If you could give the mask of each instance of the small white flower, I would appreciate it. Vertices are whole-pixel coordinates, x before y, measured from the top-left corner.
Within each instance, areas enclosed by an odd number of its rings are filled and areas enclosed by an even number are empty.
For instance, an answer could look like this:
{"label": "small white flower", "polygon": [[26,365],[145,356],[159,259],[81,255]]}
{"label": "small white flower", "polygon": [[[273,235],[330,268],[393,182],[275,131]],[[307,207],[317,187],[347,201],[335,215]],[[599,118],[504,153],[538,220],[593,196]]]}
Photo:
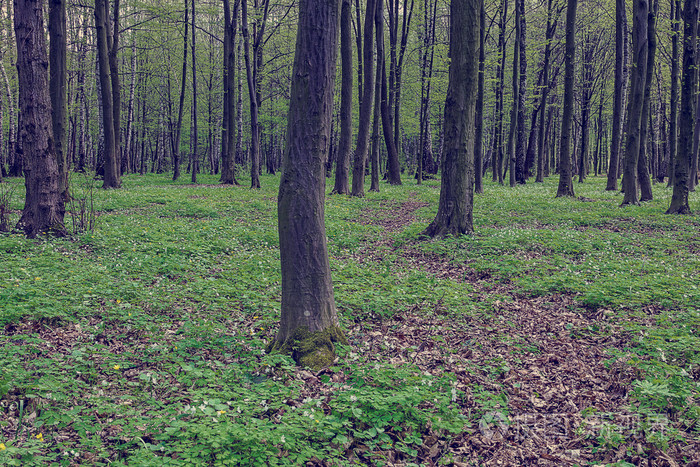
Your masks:
{"label": "small white flower", "polygon": [[280,439],[280,441],[283,445],[286,441],[286,439],[284,435],[282,435]]}
{"label": "small white flower", "polygon": [[456,402],[457,400],[457,392],[455,387],[452,387],[451,392],[452,396],[451,397],[452,402]]}
{"label": "small white flower", "polygon": [[355,395],[351,395],[350,397],[350,401],[352,402],[356,402],[357,401],[357,397]]}

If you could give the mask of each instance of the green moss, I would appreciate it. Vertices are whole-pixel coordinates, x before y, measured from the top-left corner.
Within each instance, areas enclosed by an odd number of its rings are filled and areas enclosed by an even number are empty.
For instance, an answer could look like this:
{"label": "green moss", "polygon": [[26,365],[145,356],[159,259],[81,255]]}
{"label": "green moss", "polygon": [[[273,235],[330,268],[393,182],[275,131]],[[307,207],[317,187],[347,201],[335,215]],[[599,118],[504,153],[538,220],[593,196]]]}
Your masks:
{"label": "green moss", "polygon": [[292,358],[301,366],[309,368],[316,371],[329,366],[333,363],[336,357],[335,343],[347,344],[347,340],[342,330],[337,326],[332,326],[320,331],[310,332],[307,326],[297,328],[289,338],[285,342],[280,342],[275,340],[268,344],[267,350],[270,354],[274,352],[278,353],[291,354]]}

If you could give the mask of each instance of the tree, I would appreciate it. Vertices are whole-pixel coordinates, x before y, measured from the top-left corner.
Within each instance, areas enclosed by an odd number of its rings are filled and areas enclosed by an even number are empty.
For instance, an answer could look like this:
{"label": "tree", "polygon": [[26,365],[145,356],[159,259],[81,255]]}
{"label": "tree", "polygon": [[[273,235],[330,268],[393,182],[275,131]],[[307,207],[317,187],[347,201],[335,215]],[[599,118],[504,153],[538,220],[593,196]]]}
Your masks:
{"label": "tree", "polygon": [[483,177],[483,136],[484,120],[483,116],[484,106],[485,56],[485,44],[486,22],[485,7],[482,1],[480,13],[479,59],[478,90],[476,106],[475,137],[474,157],[475,163],[475,180],[474,189],[476,193],[483,193],[483,185],[482,181]]}
{"label": "tree", "polygon": [[198,136],[198,112],[197,93],[198,95],[197,84],[196,55],[196,27],[195,20],[196,16],[195,5],[195,0],[192,0],[191,5],[192,10],[191,23],[192,30],[191,41],[192,67],[192,124],[191,147],[191,183],[197,183],[197,174],[199,169]]}
{"label": "tree", "polygon": [[339,194],[347,194],[349,190],[349,169],[351,149],[352,127],[352,99],[353,77],[352,54],[351,25],[351,7],[350,0],[341,0],[340,33],[341,75],[340,133],[340,137],[336,162],[335,183],[333,192]]}
{"label": "tree", "polygon": [[44,33],[42,0],[15,0],[14,24],[17,50],[17,67],[19,86],[19,106],[22,117],[19,137],[24,160],[25,183],[26,191],[24,208],[17,227],[22,228],[28,238],[34,238],[38,235],[48,233],[59,236],[65,236],[64,215],[65,210],[59,180],[59,173],[52,131],[51,107],[48,86],[46,47]]}
{"label": "tree", "polygon": [[373,60],[374,46],[374,17],[376,6],[376,0],[367,0],[363,32],[364,33],[362,50],[363,56],[362,61],[363,73],[362,96],[360,105],[357,140],[353,168],[352,190],[351,195],[360,197],[364,196],[364,189],[365,167],[367,159],[369,144],[371,115],[373,106],[374,84],[374,64]]}
{"label": "tree", "polygon": [[651,86],[653,78],[657,44],[656,39],[656,17],[658,10],[658,0],[654,0],[649,9],[648,14],[647,38],[648,48],[647,65],[643,104],[641,115],[640,138],[640,146],[637,171],[638,180],[640,188],[640,201],[649,201],[653,199],[652,184],[649,172],[649,158],[647,152],[647,148],[651,149],[652,145],[648,140],[648,133],[647,129],[650,127]]}
{"label": "tree", "polygon": [[66,155],[67,150],[66,139],[66,94],[67,70],[66,57],[67,49],[65,0],[49,0],[49,35],[50,39],[49,60],[49,91],[52,108],[52,125],[59,176],[59,191],[64,200],[68,200],[68,172],[69,167]]}
{"label": "tree", "polygon": [[609,165],[607,175],[607,181],[606,190],[611,191],[617,190],[617,184],[621,133],[623,96],[625,84],[624,73],[625,54],[624,51],[624,39],[626,32],[626,13],[624,0],[616,0],[616,51],[614,96],[613,100],[612,133]]}
{"label": "tree", "polygon": [[476,102],[478,91],[478,66],[480,9],[483,0],[452,0],[450,4],[450,51],[449,82],[444,113],[445,130],[443,153],[441,164],[441,188],[437,216],[423,233],[431,237],[455,236],[472,232],[473,228],[472,218],[474,179],[474,130]]}
{"label": "tree", "polygon": [[574,63],[576,50],[575,41],[575,31],[577,0],[568,0],[566,18],[565,65],[564,99],[561,125],[560,146],[560,175],[558,188],[556,196],[559,197],[574,196],[573,182],[572,177],[572,158],[570,152],[570,146],[572,118],[574,103]]}
{"label": "tree", "polygon": [[121,184],[117,152],[115,128],[119,126],[117,121],[115,124],[115,106],[113,88],[114,80],[110,65],[110,21],[108,17],[107,0],[95,0],[95,17],[98,65],[101,94],[104,141],[103,153],[104,165],[104,180],[102,189],[119,188]]}
{"label": "tree", "polygon": [[688,181],[690,166],[690,155],[692,151],[692,141],[695,115],[694,108],[696,81],[696,40],[698,24],[698,6],[694,0],[685,0],[683,14],[684,33],[683,40],[684,45],[683,52],[683,71],[681,85],[680,120],[678,142],[678,146],[675,156],[673,171],[673,196],[666,214],[691,214],[688,197],[689,193]]}
{"label": "tree", "polygon": [[399,158],[394,138],[390,111],[388,101],[389,97],[388,94],[384,47],[384,37],[383,0],[377,0],[377,5],[375,15],[376,41],[377,39],[377,61],[378,73],[377,71],[378,84],[377,88],[381,90],[380,110],[384,139],[388,155],[388,167],[387,176],[388,182],[392,185],[401,185],[401,180]]}
{"label": "tree", "polygon": [[347,342],[338,325],[327,248],[324,215],[325,185],[325,162],[329,144],[335,73],[337,32],[340,0],[300,0],[298,28],[288,116],[287,137],[278,200],[278,228],[280,241],[282,284],[282,294],[280,329],[268,350],[287,352],[300,364],[317,370],[333,363],[335,356],[335,342]]}
{"label": "tree", "polygon": [[[177,180],[180,175],[180,144],[182,123],[186,85],[188,46],[188,26],[189,28],[188,13],[189,9],[187,4],[187,0],[184,1],[184,24],[183,47],[182,75],[179,100],[178,115],[174,130],[174,136],[172,140],[173,170],[173,180]],[[222,176],[223,178],[223,169]]]}
{"label": "tree", "polygon": [[629,93],[627,112],[627,132],[625,147],[623,182],[624,192],[624,197],[622,205],[639,205],[638,194],[637,174],[640,149],[640,139],[641,125],[647,124],[641,120],[643,107],[647,73],[648,49],[648,22],[649,6],[647,0],[635,0],[634,6],[633,33],[632,41],[633,49],[633,59],[631,83]]}

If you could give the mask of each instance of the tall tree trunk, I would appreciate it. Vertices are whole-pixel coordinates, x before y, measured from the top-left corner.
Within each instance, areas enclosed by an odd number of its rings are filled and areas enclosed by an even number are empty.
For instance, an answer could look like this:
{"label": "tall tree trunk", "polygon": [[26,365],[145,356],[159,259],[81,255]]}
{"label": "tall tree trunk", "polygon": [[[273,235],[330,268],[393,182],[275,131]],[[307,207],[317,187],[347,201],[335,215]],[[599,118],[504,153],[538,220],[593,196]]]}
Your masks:
{"label": "tall tree trunk", "polygon": [[69,196],[68,177],[69,165],[67,157],[66,132],[66,89],[67,81],[66,60],[67,48],[66,25],[66,10],[65,0],[49,0],[49,37],[50,41],[49,58],[49,91],[52,108],[52,125],[55,149],[59,174],[59,191],[64,200],[68,200]]}
{"label": "tall tree trunk", "polygon": [[387,174],[388,182],[392,185],[401,185],[400,166],[398,153],[396,147],[394,138],[390,110],[389,112],[387,81],[384,46],[384,37],[383,0],[377,0],[377,5],[375,13],[375,22],[377,46],[377,77],[380,81],[379,83],[381,91],[380,110],[383,134],[388,156],[388,169]]}
{"label": "tall tree trunk", "polygon": [[527,74],[526,35],[525,0],[516,0],[516,5],[518,13],[520,26],[519,35],[519,66],[518,105],[516,137],[515,148],[515,181],[519,184],[525,184],[527,178],[525,161],[526,157],[525,130],[525,102],[526,96]]}
{"label": "tall tree trunk", "polygon": [[587,176],[588,168],[590,133],[590,107],[593,96],[594,74],[593,54],[594,50],[594,46],[591,42],[590,35],[587,34],[583,46],[582,59],[583,57],[582,71],[581,110],[581,129],[579,167],[579,183],[583,182]]}
{"label": "tall tree trunk", "polygon": [[652,148],[653,142],[648,144],[648,134],[647,130],[651,124],[650,110],[651,86],[653,78],[656,49],[656,16],[658,9],[658,0],[654,0],[654,3],[650,5],[647,21],[647,41],[648,45],[647,56],[647,64],[643,104],[641,113],[640,132],[640,147],[639,151],[637,173],[641,194],[640,201],[653,201],[652,184],[648,169],[649,163],[649,158],[647,152],[647,148]]}
{"label": "tall tree trunk", "polygon": [[367,159],[369,143],[371,118],[374,88],[374,65],[373,60],[374,46],[374,16],[376,8],[376,0],[367,0],[363,32],[364,33],[363,42],[363,93],[360,105],[357,140],[353,169],[352,196],[364,197],[364,188],[365,166]]}
{"label": "tall tree trunk", "polygon": [[641,126],[647,122],[641,120],[645,94],[647,71],[648,49],[648,23],[649,5],[647,0],[635,0],[634,10],[632,44],[633,56],[632,72],[627,111],[627,126],[625,146],[623,183],[624,195],[622,205],[639,205],[637,176],[640,147],[640,136]]}
{"label": "tall tree trunk", "polygon": [[441,189],[437,216],[423,233],[431,237],[456,236],[473,232],[472,212],[473,208],[474,166],[474,145],[470,143],[473,139],[476,101],[478,90],[478,60],[481,0],[451,0],[450,5],[450,52],[449,81],[445,106],[445,127],[444,151],[441,161]]}
{"label": "tall tree trunk", "polygon": [[475,129],[474,162],[475,168],[475,180],[474,191],[477,193],[483,193],[483,148],[484,108],[485,54],[485,42],[486,24],[485,7],[482,0],[480,8],[480,24],[479,47],[479,56],[478,87],[476,104]]}
{"label": "tall tree trunk", "polygon": [[192,123],[193,133],[191,137],[191,183],[197,183],[197,175],[199,168],[198,135],[198,107],[197,96],[198,92],[197,87],[196,58],[196,27],[195,20],[196,16],[195,5],[195,0],[192,0],[191,5],[192,12],[191,23],[192,30],[191,41],[192,67],[192,87],[193,91],[192,102]]}
{"label": "tall tree trunk", "polygon": [[381,117],[380,112],[381,100],[381,68],[377,66],[375,82],[374,101],[372,124],[372,128],[369,153],[369,160],[371,171],[371,177],[370,192],[379,192],[380,168],[380,155],[379,132],[379,125]]}
{"label": "tall tree trunk", "polygon": [[120,188],[121,184],[116,143],[115,127],[114,94],[112,88],[114,81],[111,76],[110,57],[110,33],[108,11],[106,3],[109,0],[95,0],[95,14],[97,51],[100,85],[104,139],[103,157],[104,165],[104,180],[102,189]]}
{"label": "tall tree trunk", "polygon": [[307,0],[300,3],[297,39],[288,118],[288,141],[285,153],[278,199],[278,209],[282,280],[282,295],[280,328],[269,349],[292,353],[293,358],[300,364],[318,370],[332,364],[335,358],[335,342],[347,342],[338,325],[327,248],[324,215],[325,183],[325,164],[332,114],[339,10],[340,0]]}
{"label": "tall tree trunk", "polygon": [[626,12],[624,0],[616,0],[616,48],[615,77],[613,105],[612,128],[612,133],[609,164],[607,175],[607,181],[606,190],[611,191],[617,190],[618,169],[620,157],[623,115],[623,96],[625,84],[624,70],[625,66],[624,38],[626,34]]}
{"label": "tall tree trunk", "polygon": [[678,142],[678,147],[675,155],[674,166],[673,193],[670,205],[666,213],[671,214],[691,214],[688,197],[689,193],[688,181],[690,166],[690,154],[692,150],[692,140],[695,116],[694,107],[696,84],[696,41],[698,25],[698,7],[695,0],[685,0],[683,12],[684,35],[683,70],[681,85],[680,120]]}
{"label": "tall tree trunk", "polygon": [[502,137],[503,127],[503,93],[505,82],[505,70],[507,50],[506,47],[505,33],[507,16],[508,0],[503,0],[502,4],[500,20],[500,29],[498,43],[498,49],[500,60],[497,65],[496,71],[497,79],[495,102],[496,107],[492,155],[493,182],[498,181],[499,184],[503,184],[503,145]]}
{"label": "tall tree trunk", "polygon": [[576,51],[575,42],[575,31],[577,0],[568,0],[566,15],[565,65],[564,99],[561,125],[559,175],[560,175],[556,197],[574,197],[574,191],[572,177],[572,165],[570,149],[570,137],[572,122],[572,116],[574,104],[574,78],[575,68],[574,64]]}
{"label": "tall tree trunk", "polygon": [[520,0],[515,0],[515,34],[513,52],[512,84],[513,100],[511,111],[510,129],[508,139],[508,155],[510,174],[509,179],[509,183],[512,188],[516,185],[516,164],[518,156],[517,152],[518,126],[518,121],[519,109],[521,101],[520,96],[520,60],[521,56],[520,52],[522,23],[521,18]]}
{"label": "tall tree trunk", "polygon": [[251,122],[251,188],[256,189],[260,189],[260,181],[259,177],[260,169],[260,135],[258,117],[258,100],[256,95],[255,84],[252,67],[253,67],[250,48],[250,39],[247,9],[247,0],[242,0],[242,33],[244,41],[244,50],[246,74],[248,87]]}
{"label": "tall tree trunk", "polygon": [[223,113],[221,143],[221,183],[238,185],[235,172],[236,165],[235,156],[235,134],[236,116],[234,102],[236,80],[235,82],[236,59],[235,51],[238,11],[240,0],[234,0],[233,13],[231,13],[230,0],[224,0],[224,55],[223,78]]}
{"label": "tall tree trunk", "polygon": [[333,192],[339,194],[349,194],[349,172],[351,149],[352,127],[352,99],[353,77],[352,52],[351,24],[351,5],[350,0],[341,0],[340,33],[341,75],[340,131],[336,168],[335,181]]}
{"label": "tall tree trunk", "polygon": [[64,222],[64,203],[59,186],[59,174],[52,132],[51,105],[48,86],[46,47],[44,33],[42,2],[38,0],[14,0],[14,24],[17,52],[17,65],[19,88],[19,104],[22,120],[19,137],[22,141],[21,147],[24,154],[25,168],[25,206],[17,227],[22,228],[28,238],[34,238],[38,235],[49,233],[63,237],[66,233]]}
{"label": "tall tree trunk", "polygon": [[174,130],[175,132],[172,145],[173,161],[173,180],[177,180],[180,176],[180,146],[182,122],[184,109],[184,103],[186,86],[188,46],[188,35],[189,23],[188,14],[189,8],[187,4],[187,0],[185,0],[184,11],[184,23],[183,50],[182,71],[178,111],[178,118]]}
{"label": "tall tree trunk", "polygon": [[669,136],[668,183],[669,188],[673,185],[674,169],[677,151],[678,137],[678,95],[679,91],[678,87],[679,81],[679,57],[680,53],[679,48],[679,44],[681,13],[681,0],[671,0],[671,35],[672,47],[671,62],[670,111]]}

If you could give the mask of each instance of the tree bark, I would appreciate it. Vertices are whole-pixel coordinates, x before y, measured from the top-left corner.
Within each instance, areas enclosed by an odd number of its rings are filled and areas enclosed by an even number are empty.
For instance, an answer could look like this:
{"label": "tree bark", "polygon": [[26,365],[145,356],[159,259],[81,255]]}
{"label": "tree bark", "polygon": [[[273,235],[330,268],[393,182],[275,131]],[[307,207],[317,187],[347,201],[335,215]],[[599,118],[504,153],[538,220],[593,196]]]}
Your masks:
{"label": "tree bark", "polygon": [[654,3],[650,5],[647,21],[647,42],[648,46],[647,55],[647,65],[643,105],[641,113],[640,132],[640,147],[638,159],[637,175],[640,188],[640,201],[653,201],[652,184],[649,172],[649,160],[647,148],[651,150],[653,143],[649,145],[647,129],[651,126],[650,108],[651,88],[653,77],[656,52],[656,16],[658,9],[658,0],[654,0]]}
{"label": "tree bark", "polygon": [[353,77],[352,52],[351,24],[351,7],[350,0],[341,0],[340,33],[341,75],[340,131],[336,168],[335,181],[333,193],[344,194],[349,194],[349,172],[351,149],[352,127],[352,99]]}
{"label": "tree bark", "polygon": [[478,76],[475,124],[475,139],[474,154],[475,178],[474,191],[477,193],[483,193],[483,147],[484,109],[485,55],[485,40],[486,24],[485,7],[482,0],[480,8],[480,24],[479,47],[479,65]]}
{"label": "tree bark", "polygon": [[473,208],[474,168],[474,148],[473,142],[476,100],[478,89],[478,64],[480,11],[483,0],[452,0],[450,4],[450,54],[449,81],[445,106],[445,135],[441,165],[441,190],[437,216],[423,234],[434,237],[456,236],[473,232],[472,212]]}
{"label": "tree bark", "polygon": [[68,200],[69,196],[68,178],[69,164],[67,158],[66,131],[66,98],[67,68],[66,59],[67,49],[65,0],[49,0],[49,36],[50,40],[49,59],[49,91],[52,107],[52,125],[55,149],[59,174],[59,191],[64,200]]}
{"label": "tree bark", "polygon": [[260,189],[260,181],[259,177],[260,169],[260,137],[258,117],[258,101],[255,89],[255,84],[252,67],[251,59],[249,31],[247,8],[247,0],[242,0],[242,33],[244,41],[244,50],[246,74],[248,87],[251,122],[251,188],[256,189]]}
{"label": "tree bark", "polygon": [[374,16],[376,8],[376,0],[368,0],[366,9],[363,31],[364,35],[363,40],[363,93],[360,106],[357,141],[353,167],[352,196],[364,197],[364,190],[365,168],[368,153],[374,89],[374,31]]}
{"label": "tree bark", "polygon": [[626,12],[624,0],[616,0],[616,50],[615,75],[612,124],[612,133],[609,165],[607,175],[607,181],[606,190],[611,191],[617,191],[618,168],[619,164],[621,143],[623,115],[623,96],[625,83],[624,72],[625,65],[624,40],[626,32]]}
{"label": "tree bark", "polygon": [[683,12],[684,33],[683,42],[684,46],[683,57],[683,72],[681,86],[680,119],[678,142],[678,146],[675,156],[674,164],[673,193],[670,205],[666,214],[691,214],[688,197],[689,193],[688,181],[690,166],[690,154],[692,150],[692,141],[695,115],[694,108],[696,81],[696,41],[698,24],[698,7],[695,0],[685,0]]}
{"label": "tree bark", "polygon": [[572,122],[572,116],[574,104],[574,87],[575,33],[576,14],[577,6],[577,0],[568,0],[566,18],[565,65],[564,99],[561,126],[560,146],[559,181],[556,197],[574,197],[574,191],[572,177],[572,163],[570,151],[570,137]]}
{"label": "tree bark", "polygon": [[282,281],[282,294],[280,329],[269,349],[290,352],[298,363],[316,370],[331,365],[335,358],[335,342],[346,342],[338,323],[327,250],[324,214],[325,188],[325,164],[332,115],[339,9],[340,0],[300,0],[298,30],[292,82],[286,146],[278,199],[278,210]]}
{"label": "tree bark", "polygon": [[172,144],[173,158],[173,180],[177,180],[180,176],[180,144],[182,123],[186,85],[188,46],[188,31],[189,25],[187,0],[185,0],[184,11],[184,21],[183,50],[182,72],[178,111],[178,117],[175,129],[175,133]]}
{"label": "tree bark", "polygon": [[627,133],[625,145],[623,184],[624,194],[622,205],[639,205],[637,176],[640,147],[641,125],[647,123],[641,120],[646,84],[648,52],[648,23],[649,5],[647,0],[635,0],[634,6],[633,31],[632,39],[633,57],[632,72],[627,111]]}
{"label": "tree bark", "polygon": [[196,27],[195,20],[196,16],[195,5],[195,0],[192,0],[191,5],[192,10],[191,25],[192,29],[191,42],[192,66],[192,88],[193,92],[192,101],[192,123],[193,133],[191,137],[191,183],[197,183],[197,175],[199,168],[198,137],[198,104],[197,97],[198,93],[197,86],[196,59]]}
{"label": "tree bark", "polygon": [[65,235],[64,216],[65,209],[59,182],[59,174],[52,132],[51,103],[49,95],[47,69],[48,65],[44,32],[42,2],[38,0],[14,0],[14,24],[17,52],[17,65],[19,88],[19,105],[22,121],[19,137],[24,158],[25,186],[25,206],[17,227],[23,229],[28,238],[34,238],[39,234]]}
{"label": "tree bark", "polygon": [[109,24],[108,11],[106,3],[109,0],[95,0],[95,14],[96,30],[97,52],[101,94],[104,143],[103,153],[104,175],[103,189],[119,188],[121,184],[117,153],[115,129],[114,94],[112,90],[113,80],[111,76],[109,42]]}

